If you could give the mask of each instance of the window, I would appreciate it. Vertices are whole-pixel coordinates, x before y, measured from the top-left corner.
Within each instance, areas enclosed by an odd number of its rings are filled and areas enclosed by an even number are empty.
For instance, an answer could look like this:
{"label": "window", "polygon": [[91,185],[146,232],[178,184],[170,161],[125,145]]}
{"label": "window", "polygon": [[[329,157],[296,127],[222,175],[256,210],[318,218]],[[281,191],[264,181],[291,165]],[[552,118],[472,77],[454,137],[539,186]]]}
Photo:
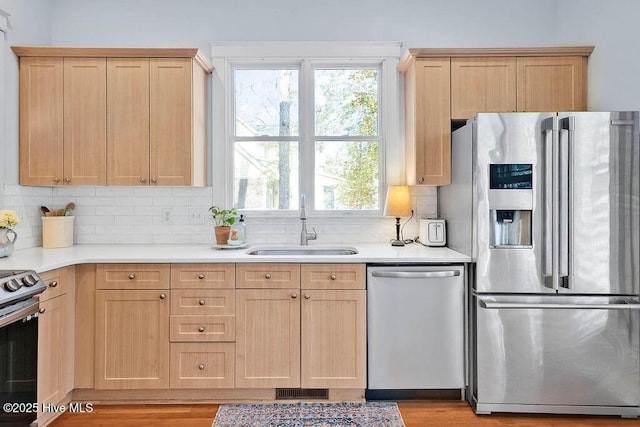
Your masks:
{"label": "window", "polygon": [[[390,64],[385,56],[352,57],[360,51],[352,46],[340,45],[341,54],[336,55],[335,44],[321,44],[325,49],[318,55],[313,55],[314,42],[307,50],[300,43],[292,48],[279,46],[261,50],[259,56],[251,57],[244,45],[241,57],[227,56],[222,64],[215,62],[221,46],[211,47],[217,72],[222,68],[222,83],[227,88],[225,148],[227,163],[224,168],[225,182],[229,182],[224,203],[245,210],[280,212],[298,210],[301,193],[306,195],[307,210],[329,214],[337,212],[360,213],[380,213],[386,166],[385,145],[390,129],[397,132],[397,124],[389,124],[389,114],[385,115],[385,87],[390,84],[397,95],[396,57]],[[265,51],[273,50],[274,54],[265,56]],[[399,51],[399,45],[393,45],[394,51]],[[388,74],[394,78],[384,80]]]}

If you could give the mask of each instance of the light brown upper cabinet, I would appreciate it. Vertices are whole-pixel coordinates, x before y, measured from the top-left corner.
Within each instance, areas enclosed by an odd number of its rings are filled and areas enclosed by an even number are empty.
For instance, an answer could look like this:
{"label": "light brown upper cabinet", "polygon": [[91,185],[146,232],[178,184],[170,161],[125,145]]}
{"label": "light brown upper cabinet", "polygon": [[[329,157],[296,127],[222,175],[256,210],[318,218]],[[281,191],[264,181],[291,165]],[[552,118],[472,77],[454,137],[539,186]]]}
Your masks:
{"label": "light brown upper cabinet", "polygon": [[19,108],[20,124],[20,183],[28,185],[56,185],[62,183],[63,173],[63,58],[33,58],[29,57],[20,59],[20,104]]}
{"label": "light brown upper cabinet", "polygon": [[479,112],[546,111],[575,111],[586,110],[587,60],[594,46],[580,47],[530,48],[448,49],[409,49],[398,68],[405,76],[405,141],[407,180],[409,185],[446,185],[450,183],[450,137],[452,120],[467,120]]}
{"label": "light brown upper cabinet", "polygon": [[451,120],[472,118],[478,112],[509,112],[516,111],[516,58],[501,58],[497,57],[479,58],[455,58],[451,59]]}
{"label": "light brown upper cabinet", "polygon": [[564,57],[517,57],[517,111],[582,111],[587,109],[586,85],[586,70],[587,58],[583,56],[568,56]]}
{"label": "light brown upper cabinet", "polygon": [[149,49],[47,48],[13,47],[14,53],[20,57],[20,183],[24,185],[131,185],[206,186],[207,75],[214,69],[196,49]]}
{"label": "light brown upper cabinet", "polygon": [[107,127],[108,131],[107,170],[107,181],[109,185],[148,185],[149,181],[149,64],[148,59],[128,58],[108,58],[107,87]]}
{"label": "light brown upper cabinet", "polygon": [[410,184],[441,185],[449,183],[450,179],[450,146],[451,142],[450,127],[450,58],[421,58],[414,61],[406,71],[405,82],[405,107],[406,123],[405,128],[407,167],[408,180]]}

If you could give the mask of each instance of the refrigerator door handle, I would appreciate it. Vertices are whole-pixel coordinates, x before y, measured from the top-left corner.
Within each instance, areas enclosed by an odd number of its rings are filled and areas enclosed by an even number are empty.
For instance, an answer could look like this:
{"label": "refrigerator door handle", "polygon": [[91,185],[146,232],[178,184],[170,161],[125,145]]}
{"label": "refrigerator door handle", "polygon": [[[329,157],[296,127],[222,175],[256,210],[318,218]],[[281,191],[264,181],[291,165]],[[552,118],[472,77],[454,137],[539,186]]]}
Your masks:
{"label": "refrigerator door handle", "polygon": [[593,309],[616,310],[640,310],[640,302],[630,302],[606,304],[571,304],[549,303],[528,303],[506,302],[493,302],[480,299],[477,301],[482,309]]}
{"label": "refrigerator door handle", "polygon": [[422,272],[418,271],[413,272],[403,271],[377,271],[375,270],[371,272],[372,277],[397,278],[406,278],[410,279],[419,278],[443,278],[460,276],[460,270],[429,271]]}
{"label": "refrigerator door handle", "polygon": [[569,289],[569,256],[571,232],[569,219],[570,217],[573,185],[572,178],[572,171],[569,166],[572,162],[573,147],[575,142],[575,117],[568,117],[560,120],[559,143],[559,182],[558,189],[559,193],[558,216],[558,286]]}
{"label": "refrigerator door handle", "polygon": [[559,135],[559,121],[557,116],[553,116],[543,121],[544,143],[544,237],[544,260],[543,265],[544,285],[557,291],[559,281],[557,278],[558,267],[557,263],[558,255],[558,223],[557,218],[559,213],[558,208],[559,192],[557,186],[557,181],[559,173],[558,157]]}

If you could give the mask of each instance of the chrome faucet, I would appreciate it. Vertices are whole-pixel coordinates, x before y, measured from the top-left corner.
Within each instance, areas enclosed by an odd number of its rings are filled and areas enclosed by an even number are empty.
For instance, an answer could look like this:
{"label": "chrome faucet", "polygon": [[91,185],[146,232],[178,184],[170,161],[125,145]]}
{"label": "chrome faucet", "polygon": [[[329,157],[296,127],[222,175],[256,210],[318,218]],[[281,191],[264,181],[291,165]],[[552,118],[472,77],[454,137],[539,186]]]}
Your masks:
{"label": "chrome faucet", "polygon": [[312,233],[307,232],[306,223],[305,195],[301,193],[301,199],[300,218],[302,222],[301,238],[300,243],[303,247],[308,245],[308,240],[317,240],[317,233],[314,227]]}

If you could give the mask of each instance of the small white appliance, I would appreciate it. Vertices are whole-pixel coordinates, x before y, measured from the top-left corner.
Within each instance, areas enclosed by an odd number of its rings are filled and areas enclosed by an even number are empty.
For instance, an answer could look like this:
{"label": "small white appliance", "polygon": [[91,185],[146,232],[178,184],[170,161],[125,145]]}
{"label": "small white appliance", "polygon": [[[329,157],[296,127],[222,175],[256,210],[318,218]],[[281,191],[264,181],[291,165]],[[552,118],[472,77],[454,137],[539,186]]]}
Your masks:
{"label": "small white appliance", "polygon": [[446,224],[444,219],[421,219],[419,225],[419,242],[426,246],[446,246]]}

